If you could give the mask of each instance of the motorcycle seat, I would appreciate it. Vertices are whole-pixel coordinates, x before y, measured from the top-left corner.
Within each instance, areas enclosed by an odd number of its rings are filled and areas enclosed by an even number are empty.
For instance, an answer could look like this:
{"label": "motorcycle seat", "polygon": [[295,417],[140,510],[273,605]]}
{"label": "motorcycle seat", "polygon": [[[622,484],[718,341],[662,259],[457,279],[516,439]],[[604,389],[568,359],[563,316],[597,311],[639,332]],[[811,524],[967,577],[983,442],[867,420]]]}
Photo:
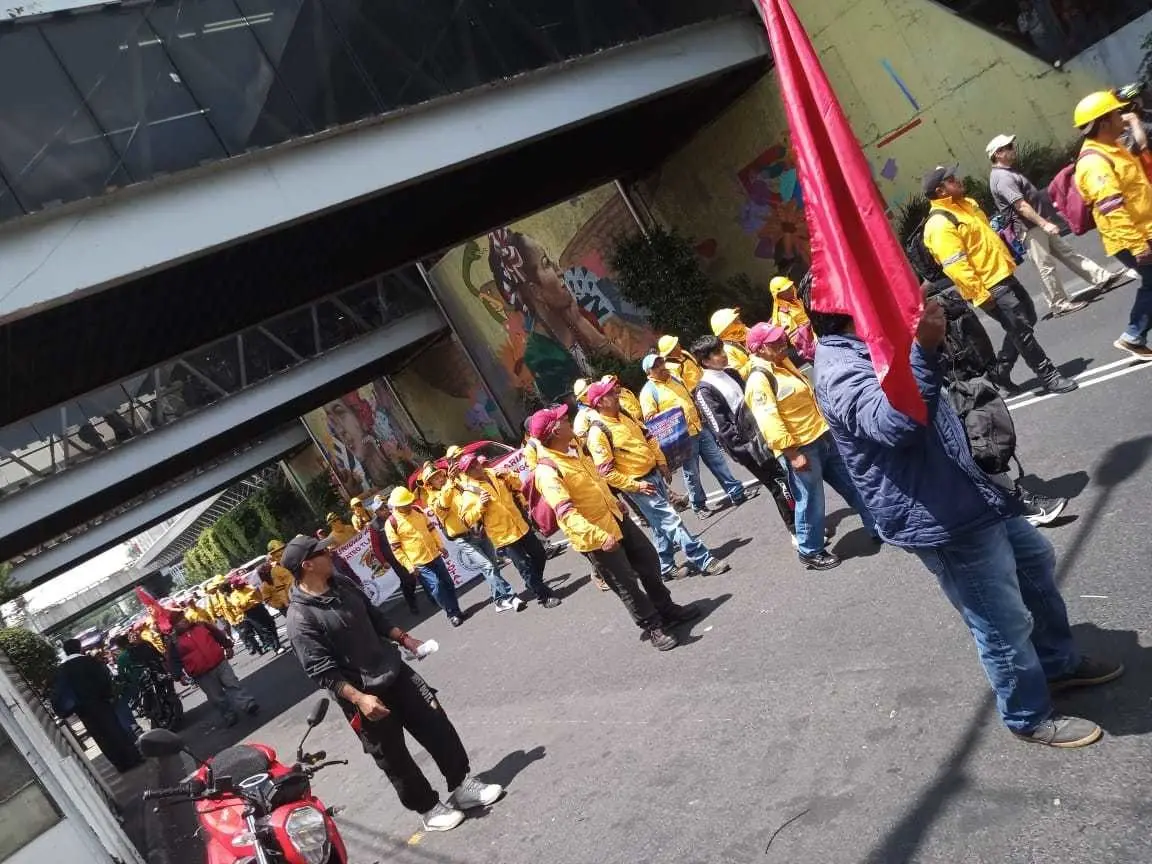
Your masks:
{"label": "motorcycle seat", "polygon": [[268,772],[270,767],[270,761],[262,751],[248,745],[241,744],[227,748],[216,755],[212,760],[212,771],[217,776],[227,776],[232,778],[233,782],[238,783],[250,777]]}

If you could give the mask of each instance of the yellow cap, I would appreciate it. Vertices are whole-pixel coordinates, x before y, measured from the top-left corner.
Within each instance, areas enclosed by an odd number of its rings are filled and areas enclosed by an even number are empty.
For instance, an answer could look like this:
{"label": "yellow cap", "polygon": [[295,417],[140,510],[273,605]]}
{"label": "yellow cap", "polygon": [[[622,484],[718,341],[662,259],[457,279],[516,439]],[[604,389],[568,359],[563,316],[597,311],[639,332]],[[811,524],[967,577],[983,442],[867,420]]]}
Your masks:
{"label": "yellow cap", "polygon": [[362,500],[358,497],[353,497],[349,503],[351,507],[363,506]]}
{"label": "yellow cap", "polygon": [[773,297],[777,296],[782,292],[794,287],[794,282],[789,278],[782,276],[777,276],[772,279],[769,284],[770,291]]}
{"label": "yellow cap", "polygon": [[573,393],[575,398],[579,401],[585,396],[590,385],[590,382],[584,378],[578,378],[573,384]]}
{"label": "yellow cap", "polygon": [[415,501],[415,497],[411,491],[405,487],[396,487],[390,494],[387,502],[389,507],[400,507],[412,505]]}
{"label": "yellow cap", "polygon": [[713,334],[719,338],[726,330],[739,320],[740,312],[740,308],[727,308],[718,310],[711,316],[710,323]]}
{"label": "yellow cap", "polygon": [[679,337],[671,335],[665,335],[660,337],[657,343],[657,353],[665,357],[678,347],[680,343]]}
{"label": "yellow cap", "polygon": [[1126,103],[1121,102],[1113,91],[1098,91],[1083,98],[1076,107],[1074,113],[1074,125],[1078,127],[1084,127],[1096,120],[1112,112],[1126,107]]}
{"label": "yellow cap", "polygon": [[267,545],[267,552],[271,554],[284,549],[285,545],[283,541],[278,539],[271,539]]}
{"label": "yellow cap", "polygon": [[337,514],[333,512],[329,512],[325,518],[325,522],[330,525],[334,522],[340,520],[340,518]]}
{"label": "yellow cap", "polygon": [[447,448],[445,456],[449,459],[455,459],[461,455],[463,451],[462,447],[458,445],[451,445]]}

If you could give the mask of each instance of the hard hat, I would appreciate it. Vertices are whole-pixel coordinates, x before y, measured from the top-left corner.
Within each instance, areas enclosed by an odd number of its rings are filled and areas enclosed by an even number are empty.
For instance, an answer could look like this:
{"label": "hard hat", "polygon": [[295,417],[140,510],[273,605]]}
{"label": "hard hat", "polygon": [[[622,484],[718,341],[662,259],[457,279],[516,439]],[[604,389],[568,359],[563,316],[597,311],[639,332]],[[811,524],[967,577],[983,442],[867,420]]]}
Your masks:
{"label": "hard hat", "polygon": [[573,395],[578,401],[582,399],[587,392],[590,385],[588,380],[585,378],[578,378],[573,384]]}
{"label": "hard hat", "polygon": [[337,514],[333,512],[329,512],[325,518],[325,522],[330,525],[332,523],[341,519]]}
{"label": "hard hat", "polygon": [[455,459],[463,452],[463,448],[458,445],[451,445],[447,448],[445,456],[449,459]]}
{"label": "hard hat", "polygon": [[714,336],[719,337],[735,323],[739,320],[740,312],[740,308],[727,308],[718,310],[711,315],[710,324]]}
{"label": "hard hat", "polygon": [[426,483],[433,476],[438,473],[442,473],[442,469],[438,468],[432,461],[426,461],[423,465],[419,477],[420,481]]}
{"label": "hard hat", "polygon": [[395,488],[390,494],[387,502],[389,507],[400,507],[412,505],[415,501],[415,497],[411,491],[405,487],[400,486]]}
{"label": "hard hat", "polygon": [[679,337],[672,335],[665,335],[660,337],[657,343],[657,353],[662,356],[667,356],[679,346],[680,342]]}
{"label": "hard hat", "polygon": [[349,503],[351,507],[363,506],[362,500],[358,497],[353,497]]}
{"label": "hard hat", "polygon": [[1083,98],[1076,107],[1074,113],[1074,125],[1081,128],[1087,126],[1099,118],[1125,107],[1126,103],[1121,102],[1112,91],[1098,91]]}
{"label": "hard hat", "polygon": [[787,277],[781,276],[776,276],[769,283],[770,292],[774,298],[782,292],[794,287],[794,282]]}
{"label": "hard hat", "polygon": [[278,539],[271,539],[267,545],[267,552],[270,554],[284,549],[285,545],[283,541]]}

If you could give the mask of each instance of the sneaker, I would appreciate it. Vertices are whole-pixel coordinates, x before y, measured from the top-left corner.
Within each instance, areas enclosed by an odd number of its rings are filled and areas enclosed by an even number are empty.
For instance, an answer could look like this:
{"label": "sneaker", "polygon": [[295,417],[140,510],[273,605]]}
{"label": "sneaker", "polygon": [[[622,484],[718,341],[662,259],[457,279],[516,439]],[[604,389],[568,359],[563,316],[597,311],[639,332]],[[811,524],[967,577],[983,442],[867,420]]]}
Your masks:
{"label": "sneaker", "polygon": [[487,784],[473,777],[469,776],[449,795],[449,803],[460,810],[466,810],[493,804],[503,795],[504,789],[500,784]]}
{"label": "sneaker", "polygon": [[1122,272],[1127,281],[1134,281],[1142,279],[1141,274],[1135,268],[1128,268]]}
{"label": "sneaker", "polygon": [[692,570],[686,565],[679,565],[670,570],[661,573],[661,578],[666,582],[675,581],[686,578],[692,575]]}
{"label": "sneaker", "polygon": [[1052,317],[1056,318],[1074,312],[1082,310],[1088,306],[1087,301],[1063,300],[1052,303],[1051,310]]}
{"label": "sneaker", "polygon": [[1043,389],[1050,393],[1059,394],[1065,394],[1076,390],[1080,387],[1076,381],[1064,377],[1058,373],[1053,373],[1042,381],[1042,385]]}
{"label": "sneaker", "polygon": [[698,518],[707,519],[714,515],[716,511],[711,509],[706,504],[704,507],[700,508],[693,507],[693,512]]}
{"label": "sneaker", "polygon": [[740,498],[736,499],[730,499],[733,506],[740,506],[744,504],[758,496],[760,491],[759,487],[753,487],[744,490]]}
{"label": "sneaker", "polygon": [[1102,735],[1102,729],[1095,723],[1086,719],[1060,715],[1055,715],[1028,733],[1014,732],[1013,734],[1021,741],[1059,748],[1071,749],[1089,745],[1099,740]]}
{"label": "sneaker", "polygon": [[1025,516],[1026,520],[1034,526],[1042,526],[1050,524],[1058,518],[1068,504],[1068,498],[1050,498],[1038,495],[1021,490],[1021,499],[1026,509]]}
{"label": "sneaker", "polygon": [[661,611],[661,618],[666,622],[670,624],[679,624],[698,619],[702,614],[702,610],[695,604],[689,603],[685,605],[672,604],[665,609]]}
{"label": "sneaker", "polygon": [[494,601],[494,607],[497,612],[513,611],[515,607],[512,598],[505,598]]}
{"label": "sneaker", "polygon": [[454,616],[450,616],[449,619],[451,626],[455,628],[461,626],[464,622],[464,618],[460,615],[456,615]]}
{"label": "sneaker", "polygon": [[731,571],[731,566],[727,563],[714,558],[713,557],[701,572],[701,575],[708,576],[713,576],[722,575]]}
{"label": "sneaker", "polygon": [[1122,338],[1117,340],[1113,343],[1114,347],[1126,352],[1143,361],[1152,360],[1152,350],[1145,345],[1140,345],[1126,341]]}
{"label": "sneaker", "polygon": [[511,599],[512,607],[514,611],[519,612],[527,608],[528,603],[518,596],[514,595]]}
{"label": "sneaker", "polygon": [[438,802],[432,809],[420,815],[425,831],[448,831],[458,826],[465,818],[465,814],[461,811],[453,808],[443,802]]}
{"label": "sneaker", "polygon": [[657,650],[662,652],[671,650],[678,646],[679,642],[675,635],[666,631],[659,627],[652,627],[645,632],[653,646]]}
{"label": "sneaker", "polygon": [[1055,693],[1074,688],[1092,686],[1109,682],[1119,678],[1125,671],[1124,663],[1099,661],[1085,655],[1081,657],[1080,664],[1070,673],[1048,682],[1050,691]]}
{"label": "sneaker", "polygon": [[807,569],[823,571],[833,569],[841,564],[841,559],[836,555],[825,550],[821,550],[810,555],[800,553],[798,557]]}
{"label": "sneaker", "polygon": [[1094,286],[1101,293],[1109,291],[1118,286],[1134,278],[1139,278],[1139,274],[1132,270],[1110,274],[1104,281]]}
{"label": "sneaker", "polygon": [[540,605],[544,608],[550,609],[560,606],[562,601],[558,596],[550,596],[541,600],[540,601]]}
{"label": "sneaker", "polygon": [[590,577],[593,583],[601,592],[609,592],[611,589],[609,585],[600,577],[594,574]]}
{"label": "sneaker", "polygon": [[260,707],[258,703],[253,702],[249,704],[247,708],[245,709],[247,714],[250,716],[256,716],[260,711]]}

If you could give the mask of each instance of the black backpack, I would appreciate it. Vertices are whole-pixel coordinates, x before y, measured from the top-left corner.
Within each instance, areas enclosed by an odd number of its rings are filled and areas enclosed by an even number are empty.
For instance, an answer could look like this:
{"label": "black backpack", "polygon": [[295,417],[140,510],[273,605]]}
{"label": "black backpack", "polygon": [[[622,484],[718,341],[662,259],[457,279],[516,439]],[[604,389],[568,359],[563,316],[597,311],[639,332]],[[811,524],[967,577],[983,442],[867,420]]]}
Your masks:
{"label": "black backpack", "polygon": [[948,219],[955,227],[960,224],[957,217],[949,211],[941,209],[932,209],[926,217],[918,225],[906,242],[904,249],[906,256],[917,275],[923,280],[931,282],[938,282],[949,279],[940,264],[924,242],[924,229],[928,220],[937,215],[941,215]]}
{"label": "black backpack", "polygon": [[993,475],[1007,472],[1015,458],[1017,439],[1013,421],[1009,410],[996,387],[983,377],[978,377],[963,381],[953,382],[947,390],[950,402],[964,424],[973,457],[977,465],[988,474]]}
{"label": "black backpack", "polygon": [[953,285],[945,280],[944,284],[937,283],[929,293],[941,306],[947,321],[944,350],[947,363],[946,377],[950,382],[963,381],[990,374],[996,366],[996,351],[986,330],[974,310],[960,295]]}

